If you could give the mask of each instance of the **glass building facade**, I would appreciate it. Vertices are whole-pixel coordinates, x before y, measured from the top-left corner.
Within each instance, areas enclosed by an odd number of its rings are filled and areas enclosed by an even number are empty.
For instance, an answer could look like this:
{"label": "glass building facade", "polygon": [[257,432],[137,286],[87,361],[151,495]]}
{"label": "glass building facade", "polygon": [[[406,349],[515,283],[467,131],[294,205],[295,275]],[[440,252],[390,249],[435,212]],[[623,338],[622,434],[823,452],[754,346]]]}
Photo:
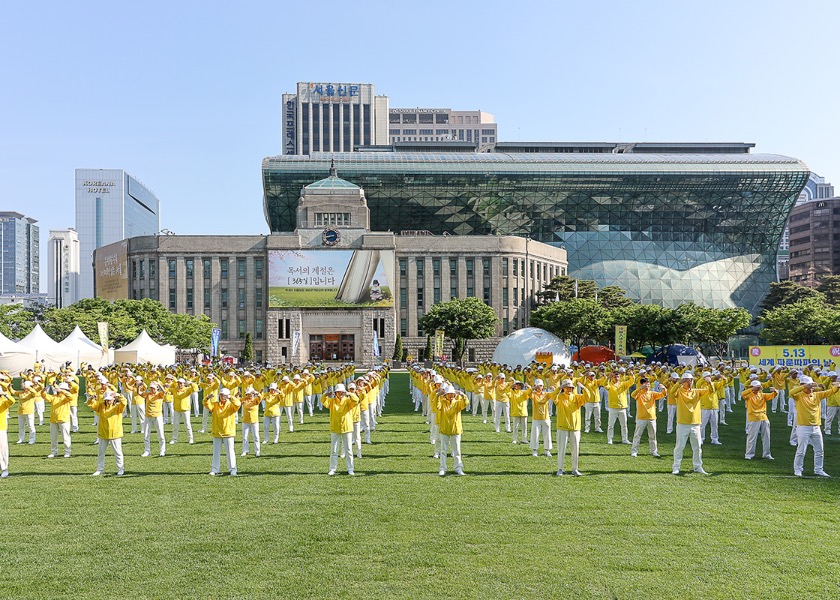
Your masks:
{"label": "glass building facade", "polygon": [[274,157],[263,160],[264,210],[271,232],[294,231],[296,211],[302,187],[325,175],[334,159],[341,177],[365,189],[373,231],[427,230],[439,235],[518,235],[567,248],[570,276],[595,280],[600,286],[619,285],[637,300],[673,306],[689,301],[717,308],[741,306],[755,312],[770,283],[776,280],[776,253],[787,217],[809,175],[808,167],[794,158],[765,154],[629,154],[571,155],[478,153],[357,152]]}
{"label": "glass building facade", "polygon": [[40,282],[39,228],[36,220],[16,212],[0,212],[0,295],[38,294]]}

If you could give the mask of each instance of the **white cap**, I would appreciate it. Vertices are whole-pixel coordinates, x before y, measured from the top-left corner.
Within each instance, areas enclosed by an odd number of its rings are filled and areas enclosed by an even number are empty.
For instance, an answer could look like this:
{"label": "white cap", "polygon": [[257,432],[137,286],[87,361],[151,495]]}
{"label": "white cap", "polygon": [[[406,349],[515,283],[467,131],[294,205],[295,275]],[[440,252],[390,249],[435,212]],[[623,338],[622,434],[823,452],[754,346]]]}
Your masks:
{"label": "white cap", "polygon": [[433,383],[437,384],[439,383],[443,383],[443,377],[439,375],[435,375],[433,379]]}
{"label": "white cap", "polygon": [[58,385],[58,389],[60,390],[69,391],[70,389],[69,383],[63,382]]}
{"label": "white cap", "polygon": [[278,388],[278,387],[276,383],[271,383],[269,387],[269,390],[277,390]]}
{"label": "white cap", "polygon": [[758,388],[762,387],[762,383],[757,380],[752,380],[750,383],[750,387],[758,387]]}
{"label": "white cap", "polygon": [[618,372],[623,373],[627,372],[626,371],[626,369],[624,367],[620,367],[618,370]]}
{"label": "white cap", "polygon": [[115,396],[114,392],[110,391],[106,391],[103,396],[103,399],[107,400],[109,399],[113,399]]}
{"label": "white cap", "polygon": [[758,375],[754,374],[752,374],[749,376],[749,380],[756,380],[758,379]]}
{"label": "white cap", "polygon": [[142,381],[142,377],[140,376],[136,376],[135,379],[135,381]]}
{"label": "white cap", "polygon": [[303,373],[306,374],[310,374],[310,373],[309,369],[304,369]]}
{"label": "white cap", "polygon": [[283,376],[281,380],[281,382],[290,382],[290,378],[287,376]]}
{"label": "white cap", "polygon": [[673,379],[679,379],[680,377],[680,375],[678,373],[674,372],[672,372],[670,376]]}
{"label": "white cap", "polygon": [[183,378],[178,378],[177,381],[177,383],[186,383],[186,380]]}
{"label": "white cap", "polygon": [[444,388],[444,394],[452,394],[456,393],[454,388],[451,384],[447,384]]}
{"label": "white cap", "polygon": [[24,381],[22,385],[23,388],[28,388],[33,386],[32,382],[28,381]]}
{"label": "white cap", "polygon": [[504,373],[500,373],[498,376],[498,378],[502,379],[506,379],[506,374]]}
{"label": "white cap", "polygon": [[682,380],[693,380],[694,377],[693,376],[690,372],[685,372],[687,373],[683,373],[683,374],[681,377]]}
{"label": "white cap", "polygon": [[571,379],[563,379],[560,386],[562,388],[570,387],[573,387],[574,385]]}
{"label": "white cap", "polygon": [[335,385],[335,391],[338,392],[345,392],[347,391],[344,385],[339,383]]}
{"label": "white cap", "polygon": [[294,380],[300,380],[301,378],[300,374],[295,374],[293,377]]}
{"label": "white cap", "polygon": [[542,379],[536,379],[534,383],[535,386],[544,386],[544,383]]}
{"label": "white cap", "polygon": [[711,376],[711,372],[707,371],[705,371],[702,373],[702,377],[709,377]]}
{"label": "white cap", "polygon": [[247,371],[244,372],[244,376],[249,376],[251,375],[250,371],[245,370]]}
{"label": "white cap", "polygon": [[349,390],[358,388],[354,382],[350,382],[347,386],[348,391]]}
{"label": "white cap", "polygon": [[245,394],[255,394],[257,393],[253,386],[249,386],[246,390]]}
{"label": "white cap", "polygon": [[222,388],[220,391],[220,395],[224,395],[229,396],[230,394],[230,390],[227,388]]}
{"label": "white cap", "polygon": [[804,376],[800,377],[800,383],[804,385],[811,385],[815,382],[814,381],[811,377],[807,376]]}

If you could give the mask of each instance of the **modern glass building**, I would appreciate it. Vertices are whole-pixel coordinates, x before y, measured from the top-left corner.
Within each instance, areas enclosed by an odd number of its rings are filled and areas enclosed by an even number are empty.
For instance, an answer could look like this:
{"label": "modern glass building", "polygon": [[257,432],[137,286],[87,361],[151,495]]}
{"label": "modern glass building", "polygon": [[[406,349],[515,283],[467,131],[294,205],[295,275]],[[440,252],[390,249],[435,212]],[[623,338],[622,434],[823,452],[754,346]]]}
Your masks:
{"label": "modern glass building", "polygon": [[427,230],[437,235],[518,235],[567,248],[570,276],[595,280],[600,286],[619,285],[637,300],[675,306],[687,301],[718,308],[741,306],[755,312],[769,284],[776,280],[776,253],[787,217],[809,176],[808,168],[797,159],[777,155],[741,153],[656,153],[550,154],[546,152],[522,153],[426,153],[382,151],[270,157],[263,160],[264,208],[271,232],[294,231],[300,190],[326,172],[334,159],[341,177],[365,189],[373,231]]}
{"label": "modern glass building", "polygon": [[0,212],[0,294],[7,295],[38,294],[40,282],[39,228],[36,220],[17,212]]}
{"label": "modern glass building", "polygon": [[80,265],[78,291],[78,299],[94,297],[93,254],[95,249],[129,237],[157,234],[160,230],[159,201],[152,192],[138,180],[121,169],[75,169],[76,229],[79,241]]}

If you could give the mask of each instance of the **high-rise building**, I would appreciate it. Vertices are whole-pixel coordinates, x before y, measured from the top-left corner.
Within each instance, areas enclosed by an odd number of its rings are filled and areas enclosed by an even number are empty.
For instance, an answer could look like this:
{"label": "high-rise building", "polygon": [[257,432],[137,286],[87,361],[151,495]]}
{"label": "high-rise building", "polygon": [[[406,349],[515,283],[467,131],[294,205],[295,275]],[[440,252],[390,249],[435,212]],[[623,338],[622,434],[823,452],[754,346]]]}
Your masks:
{"label": "high-rise building", "polygon": [[403,142],[460,142],[471,143],[477,147],[495,144],[497,140],[497,125],[492,114],[481,111],[454,111],[450,109],[420,108],[394,108],[389,110],[389,140],[391,144]]}
{"label": "high-rise building", "polygon": [[[800,193],[796,203],[796,206],[815,200],[822,199],[826,199],[834,197],[834,186],[826,182],[824,177],[811,173],[805,187]],[[777,257],[777,273],[779,281],[788,279],[790,275],[789,270],[790,222],[787,222],[780,242]]]}
{"label": "high-rise building", "polygon": [[68,306],[79,300],[78,291],[80,264],[80,247],[78,233],[73,229],[65,230],[50,230],[48,246],[48,302],[58,308]]}
{"label": "high-rise building", "polygon": [[791,211],[788,223],[790,228],[790,251],[789,278],[798,283],[814,287],[819,285],[821,277],[840,274],[840,197],[814,199],[798,205]]}
{"label": "high-rise building", "polygon": [[36,220],[17,212],[0,212],[0,292],[4,295],[38,294],[40,273],[39,268],[40,255],[39,250],[39,228]]}
{"label": "high-rise building", "polygon": [[159,201],[153,193],[137,179],[120,169],[76,169],[75,175],[76,226],[79,242],[80,262],[78,299],[93,297],[94,289],[93,253],[95,249],[126,238],[143,235],[154,235],[160,231]]}
{"label": "high-rise building", "polygon": [[283,94],[283,144],[282,153],[286,155],[307,155],[313,152],[352,152],[356,146],[388,145],[388,122],[389,100],[387,96],[375,96],[374,84],[348,83],[324,83],[298,82],[296,94]]}

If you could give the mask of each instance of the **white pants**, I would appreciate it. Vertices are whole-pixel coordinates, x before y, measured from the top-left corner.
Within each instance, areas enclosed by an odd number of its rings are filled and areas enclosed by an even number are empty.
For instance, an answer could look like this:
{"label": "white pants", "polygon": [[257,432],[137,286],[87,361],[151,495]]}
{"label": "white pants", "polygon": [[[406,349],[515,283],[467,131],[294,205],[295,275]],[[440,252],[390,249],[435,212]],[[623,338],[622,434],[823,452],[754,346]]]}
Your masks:
{"label": "white pants", "polygon": [[556,434],[557,438],[558,468],[558,472],[562,472],[564,467],[564,460],[567,445],[570,441],[571,451],[572,471],[578,470],[579,451],[580,439],[581,434],[580,430],[572,431],[558,429]]}
{"label": "white pants", "polygon": [[162,402],[162,415],[164,423],[170,423],[172,420],[173,406],[173,402]]}
{"label": "white pants", "polygon": [[182,418],[184,421],[186,433],[188,434],[188,439],[191,444],[193,441],[193,434],[189,409],[186,411],[173,411],[172,432],[172,441],[177,443],[180,423]]}
{"label": "white pants", "polygon": [[518,417],[513,417],[513,441],[517,441],[518,435],[521,428],[521,441],[524,445],[528,440],[527,431],[528,433],[527,416],[520,416]]}
{"label": "white pants", "polygon": [[236,469],[236,458],[234,450],[234,436],[221,438],[219,437],[213,437],[213,451],[211,472],[216,473],[220,473],[221,461],[221,452],[222,446],[224,446],[227,459],[227,464],[229,472],[233,473]]}
{"label": "white pants", "polygon": [[191,394],[191,403],[193,408],[193,412],[195,417],[199,417],[200,413],[199,402],[199,392],[195,392]]}
{"label": "white pants", "polygon": [[280,416],[264,416],[263,428],[264,430],[264,443],[268,443],[269,437],[269,433],[273,426],[274,434],[273,440],[275,444],[279,441],[280,427]]}
{"label": "white pants", "polygon": [[365,433],[365,442],[370,444],[371,438],[371,418],[370,407],[369,409],[360,411],[361,419],[361,428]]}
{"label": "white pants", "polygon": [[122,472],[124,469],[124,458],[122,450],[122,438],[110,439],[109,440],[98,438],[98,454],[97,471],[103,472],[105,468],[105,459],[107,447],[110,445],[112,447],[118,472]]}
{"label": "white pants", "polygon": [[331,433],[330,471],[336,471],[338,464],[338,457],[339,449],[342,445],[345,449],[345,459],[348,472],[354,472],[354,460],[353,453],[350,449],[352,440],[352,431],[345,433]]}
{"label": "white pants", "polygon": [[682,461],[683,454],[687,441],[690,441],[693,454],[693,467],[696,471],[702,468],[702,445],[700,429],[700,425],[681,424],[677,424],[676,429],[676,442],[674,450],[674,457],[673,470],[680,470]]}
{"label": "white pants", "polygon": [[[473,416],[476,416],[480,406],[482,405],[484,401],[482,395],[477,393],[473,392],[472,396],[471,405],[471,411]],[[486,414],[486,407],[485,409],[485,416]]]}
{"label": "white pants", "polygon": [[609,415],[608,420],[607,437],[608,443],[611,443],[613,439],[614,426],[617,418],[618,419],[621,429],[622,442],[629,441],[628,437],[627,420],[627,411],[624,409],[608,408]]}
{"label": "white pants", "polygon": [[311,394],[307,395],[305,395],[305,402],[307,406],[309,414],[309,416],[313,416],[314,406],[314,396]]}
{"label": "white pants", "polygon": [[745,458],[750,459],[754,457],[756,448],[757,438],[761,435],[763,456],[765,458],[771,455],[770,444],[770,426],[769,421],[748,421],[747,426],[747,436]]}
{"label": "white pants", "polygon": [[796,415],[796,410],[795,401],[791,398],[789,403],[788,418],[788,426],[791,427],[790,440],[791,445],[798,444],[797,434]]}
{"label": "white pants", "polygon": [[140,405],[131,404],[130,409],[131,422],[132,426],[131,432],[134,433],[138,430],[137,424],[139,420],[139,430],[143,431],[142,430],[143,423],[145,420],[145,404],[138,404]]}
{"label": "white pants", "polygon": [[[361,421],[354,421],[353,428],[352,443],[356,446],[358,458],[361,458]],[[345,451],[352,452],[352,448],[345,448]]]}
{"label": "white pants", "polygon": [[[826,411],[826,415],[824,427],[825,433],[826,435],[830,435],[832,430],[832,425],[834,420],[840,413],[840,407],[836,406],[827,406]],[[840,431],[840,419],[838,419],[838,428]]]}
{"label": "white pants", "polygon": [[9,456],[8,445],[8,434],[7,430],[0,430],[0,472],[8,471]]}
{"label": "white pants", "polygon": [[533,420],[532,422],[530,446],[531,450],[536,452],[539,447],[539,441],[541,435],[542,437],[544,447],[546,451],[550,451],[552,447],[551,422],[549,418],[544,420]]}
{"label": "white pants", "polygon": [[719,415],[718,410],[708,409],[701,409],[701,430],[704,443],[706,439],[706,428],[707,424],[711,424],[711,442],[718,442],[718,421]]}
{"label": "white pants", "polygon": [[322,393],[316,393],[314,394],[313,394],[315,405],[316,403],[320,411],[324,409],[324,407],[321,401],[322,395]]}
{"label": "white pants", "polygon": [[637,453],[639,449],[641,438],[645,430],[647,430],[649,442],[649,446],[651,455],[655,455],[658,454],[658,449],[656,435],[657,425],[655,420],[637,419],[631,450],[631,453]]}
{"label": "white pants", "polygon": [[61,434],[65,455],[70,455],[71,449],[70,424],[69,422],[65,422],[61,423],[50,423],[51,447],[52,454],[57,454],[58,448],[58,439],[59,433]]}
{"label": "white pants", "polygon": [[290,432],[294,432],[293,412],[294,406],[281,406],[282,411],[281,416],[284,413],[286,417],[288,430]]}
{"label": "white pants", "polygon": [[510,412],[510,407],[508,402],[495,401],[494,406],[495,406],[494,417],[494,424],[497,432],[500,431],[500,425],[502,414],[505,417],[506,431],[510,433],[511,429]]}
{"label": "white pants", "polygon": [[802,473],[804,464],[804,460],[808,445],[814,446],[814,473],[823,471],[824,465],[824,449],[823,444],[822,431],[819,426],[800,426],[796,426],[797,432],[797,448],[794,461],[794,473]]}
{"label": "white pants", "polygon": [[295,407],[299,415],[299,423],[303,425],[304,419],[304,403],[302,402],[297,402],[296,404],[295,402]]}
{"label": "white pants", "polygon": [[785,412],[785,389],[775,388],[778,394],[773,398],[771,407],[773,413],[778,412],[779,405],[781,407],[783,412]]}
{"label": "white pants", "polygon": [[19,428],[18,437],[19,443],[23,443],[25,440],[26,429],[29,428],[29,443],[34,444],[36,440],[36,432],[35,427],[34,414],[27,415],[18,415],[18,424]]}
{"label": "white pants", "polygon": [[44,425],[45,402],[42,400],[36,400],[34,404],[35,404],[35,412],[39,419],[39,425]]}
{"label": "white pants", "polygon": [[596,429],[601,429],[601,411],[600,402],[589,402],[584,404],[585,410],[584,423],[587,433],[590,429],[590,423],[592,418],[594,417],[594,425]]}
{"label": "white pants", "polygon": [[165,456],[166,443],[164,433],[163,418],[161,414],[156,417],[148,417],[143,421],[142,430],[144,441],[144,449],[146,453],[150,453],[150,439],[152,426],[154,426],[157,432],[159,444],[159,452],[160,456]]}
{"label": "white pants", "polygon": [[242,422],[242,448],[243,454],[247,454],[249,451],[249,438],[253,437],[255,452],[255,456],[259,457],[261,452],[259,432],[259,423],[248,423]]}
{"label": "white pants", "polygon": [[456,472],[463,470],[461,450],[461,435],[447,435],[441,434],[440,471],[446,471],[447,467],[447,453],[451,452],[453,458],[454,468]]}
{"label": "white pants", "polygon": [[205,407],[204,406],[202,413],[202,422],[201,431],[203,432],[207,430],[207,427],[208,419],[211,419],[209,410]]}
{"label": "white pants", "polygon": [[670,404],[667,407],[667,424],[666,433],[673,433],[673,426],[675,421],[676,411],[676,405]]}
{"label": "white pants", "polygon": [[73,432],[78,430],[78,406],[69,406],[70,422],[70,426]]}

